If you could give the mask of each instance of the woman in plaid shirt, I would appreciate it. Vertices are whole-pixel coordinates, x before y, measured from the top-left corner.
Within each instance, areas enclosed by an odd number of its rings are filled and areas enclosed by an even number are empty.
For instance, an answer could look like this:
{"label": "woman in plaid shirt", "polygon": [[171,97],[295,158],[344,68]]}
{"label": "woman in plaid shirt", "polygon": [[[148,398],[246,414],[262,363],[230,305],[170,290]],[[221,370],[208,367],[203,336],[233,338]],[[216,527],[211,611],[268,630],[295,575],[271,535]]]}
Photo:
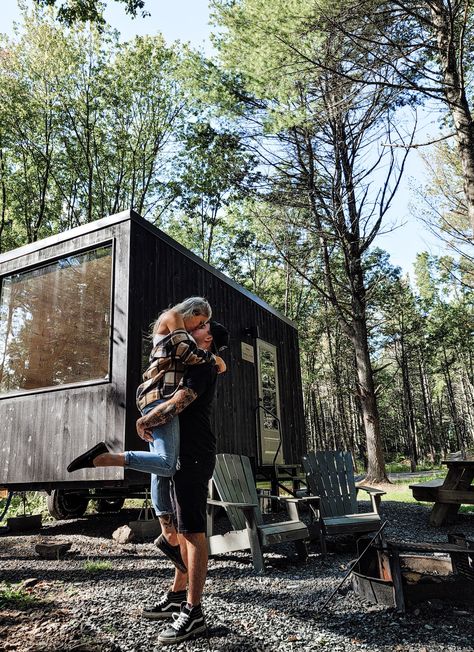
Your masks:
{"label": "woman in plaid shirt", "polygon": [[[185,370],[188,365],[215,363],[220,374],[227,368],[223,360],[209,351],[199,349],[189,332],[210,320],[212,313],[211,307],[206,299],[199,297],[191,297],[160,314],[153,328],[153,347],[148,368],[143,375],[143,383],[137,388],[137,405],[142,415],[147,414],[157,406],[172,397],[180,387]],[[110,453],[105,442],[101,442],[71,462],[68,467],[69,472],[88,467],[123,466],[157,476],[157,482],[152,482],[152,502],[156,513],[159,518],[164,537],[159,537],[156,544],[168,555],[170,551],[165,548],[171,545],[174,531],[170,495],[170,479],[175,473],[179,450],[179,420],[176,415],[168,424],[154,428],[150,434],[154,439],[149,444],[149,451],[127,451],[120,453]]]}

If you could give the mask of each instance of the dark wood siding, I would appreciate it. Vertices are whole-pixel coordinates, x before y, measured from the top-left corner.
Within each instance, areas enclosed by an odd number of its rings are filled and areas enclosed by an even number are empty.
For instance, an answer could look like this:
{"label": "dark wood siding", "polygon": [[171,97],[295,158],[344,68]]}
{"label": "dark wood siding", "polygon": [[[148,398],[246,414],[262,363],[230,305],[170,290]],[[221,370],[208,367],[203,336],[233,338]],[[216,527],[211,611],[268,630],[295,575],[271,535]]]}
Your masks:
{"label": "dark wood siding", "polygon": [[[0,467],[0,484],[73,482],[86,480],[123,479],[123,469],[116,468],[81,471],[72,476],[67,474],[66,466],[73,458],[97,442],[106,438],[120,451],[124,446],[126,389],[126,337],[128,317],[128,282],[129,238],[130,222],[126,221],[107,228],[96,230],[81,236],[61,240],[52,238],[24,249],[32,251],[17,258],[14,251],[2,257],[0,268],[2,276],[27,268],[36,266],[106,242],[112,242],[114,249],[113,312],[111,382],[33,391],[14,396],[0,396],[0,420],[2,424]],[[71,324],[71,338],[75,335]]]}
{"label": "dark wood siding", "polygon": [[134,214],[126,212],[22,248],[0,256],[0,275],[5,275],[111,241],[114,245],[114,264],[112,350],[112,374],[110,382],[29,392],[13,396],[0,396],[0,418],[2,425],[0,440],[0,485],[59,485],[100,481],[147,481],[146,475],[115,469],[90,469],[68,475],[65,468],[70,460],[100,440],[106,440],[116,451],[147,447],[136,435],[135,422],[138,415],[135,405],[135,390],[141,379],[143,354],[142,335],[150,333],[150,325],[160,310],[191,295],[205,295],[214,308],[214,317],[229,328],[231,335],[230,348],[223,355],[228,365],[228,372],[219,378],[214,417],[219,452],[248,454],[255,463],[259,457],[259,441],[256,411],[258,400],[256,365],[242,359],[241,343],[256,344],[244,330],[258,327],[259,338],[277,347],[284,458],[287,464],[298,464],[305,449],[304,423],[297,333],[293,325],[259,300],[211,268]]}
{"label": "dark wood siding", "polygon": [[[257,460],[259,443],[256,410],[258,402],[256,358],[255,365],[242,359],[241,341],[254,346],[254,340],[244,333],[246,329],[258,327],[259,338],[277,346],[284,459],[287,464],[299,463],[305,449],[304,422],[297,332],[294,327],[257,303],[233,285],[169,242],[169,239],[154,233],[138,220],[132,223],[131,237],[130,310],[134,318],[130,323],[129,342],[129,376],[127,384],[130,388],[139,384],[141,370],[136,362],[140,357],[141,328],[146,328],[162,309],[191,295],[206,296],[213,308],[213,316],[229,328],[231,336],[230,348],[222,354],[228,365],[228,372],[219,378],[214,420],[219,452],[243,453]],[[129,445],[137,444],[132,418],[127,427]],[[128,415],[135,416],[131,394]]]}

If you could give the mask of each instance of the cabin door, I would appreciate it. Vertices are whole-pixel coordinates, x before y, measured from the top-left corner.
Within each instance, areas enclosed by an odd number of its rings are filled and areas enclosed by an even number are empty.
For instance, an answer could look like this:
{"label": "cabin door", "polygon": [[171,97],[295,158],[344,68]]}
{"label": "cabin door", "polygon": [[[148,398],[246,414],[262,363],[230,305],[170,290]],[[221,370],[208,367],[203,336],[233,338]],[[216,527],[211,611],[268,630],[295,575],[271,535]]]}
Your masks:
{"label": "cabin door", "polygon": [[262,340],[256,339],[257,351],[258,395],[259,401],[258,420],[260,439],[260,465],[284,464],[283,447],[281,441],[280,400],[279,391],[277,351],[276,347]]}

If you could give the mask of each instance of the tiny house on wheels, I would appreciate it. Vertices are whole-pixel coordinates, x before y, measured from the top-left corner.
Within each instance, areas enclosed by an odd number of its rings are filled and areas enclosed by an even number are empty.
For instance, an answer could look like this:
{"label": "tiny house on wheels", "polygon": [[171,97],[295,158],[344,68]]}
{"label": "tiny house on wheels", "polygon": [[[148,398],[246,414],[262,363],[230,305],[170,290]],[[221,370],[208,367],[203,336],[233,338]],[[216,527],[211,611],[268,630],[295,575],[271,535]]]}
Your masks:
{"label": "tiny house on wheels", "polygon": [[230,348],[223,353],[229,371],[219,378],[214,420],[219,452],[244,454],[250,457],[256,474],[271,478],[276,467],[281,473],[295,469],[305,451],[304,420],[297,331],[293,323],[256,296],[245,290],[132,211],[126,211],[0,255],[1,296],[0,303],[0,485],[14,491],[47,490],[49,510],[58,518],[82,515],[91,496],[97,499],[99,508],[115,507],[127,496],[132,496],[149,484],[148,475],[119,468],[87,469],[68,475],[67,463],[100,440],[104,440],[116,451],[146,447],[136,434],[135,421],[139,415],[135,405],[135,392],[151,351],[150,326],[161,310],[191,295],[205,295],[213,307],[214,317],[230,329]]}

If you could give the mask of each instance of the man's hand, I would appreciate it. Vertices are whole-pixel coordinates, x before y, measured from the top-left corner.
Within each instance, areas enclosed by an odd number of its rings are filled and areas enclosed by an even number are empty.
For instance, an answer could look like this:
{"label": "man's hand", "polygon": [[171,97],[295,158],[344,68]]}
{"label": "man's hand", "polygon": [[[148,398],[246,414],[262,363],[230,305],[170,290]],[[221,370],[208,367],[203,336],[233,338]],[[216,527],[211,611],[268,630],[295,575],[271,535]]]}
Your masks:
{"label": "man's hand", "polygon": [[139,437],[148,442],[152,442],[153,438],[151,432],[154,427],[163,425],[171,421],[177,413],[176,410],[176,405],[171,400],[158,405],[152,410],[137,420],[136,427]]}
{"label": "man's hand", "polygon": [[197,396],[196,392],[188,388],[182,388],[169,400],[156,406],[155,408],[137,420],[136,425],[137,432],[140,438],[148,442],[152,442],[153,438],[151,432],[154,428],[168,423],[188,406]]}
{"label": "man's hand", "polygon": [[227,368],[225,362],[220,356],[216,356],[216,361],[215,363],[217,367],[218,374],[221,374],[225,372]]}
{"label": "man's hand", "polygon": [[143,416],[137,420],[136,425],[137,432],[140,438],[148,442],[153,442],[153,438],[151,434],[152,430],[146,427],[145,423],[143,422],[144,418]]}

